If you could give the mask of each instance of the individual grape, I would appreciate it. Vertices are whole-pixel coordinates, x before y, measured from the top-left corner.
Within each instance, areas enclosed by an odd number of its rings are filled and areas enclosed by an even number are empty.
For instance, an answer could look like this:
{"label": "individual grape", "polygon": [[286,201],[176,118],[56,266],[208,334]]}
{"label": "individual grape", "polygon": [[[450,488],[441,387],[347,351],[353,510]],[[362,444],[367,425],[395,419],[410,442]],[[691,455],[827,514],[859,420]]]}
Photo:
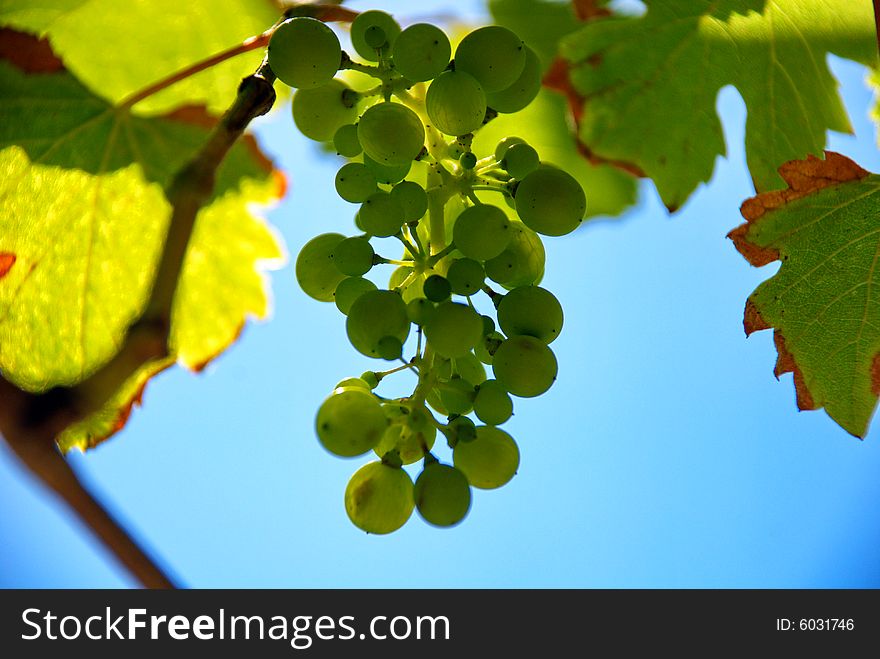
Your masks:
{"label": "individual grape", "polygon": [[555,381],[558,369],[557,361],[553,353],[545,343],[531,336],[512,336],[502,343],[495,352],[492,365],[495,378],[509,393],[519,397],[534,397],[545,393]]}
{"label": "individual grape", "polygon": [[338,284],[335,291],[335,303],[340,312],[347,314],[356,299],[365,293],[377,290],[376,285],[369,280],[361,277],[347,277]]}
{"label": "individual grape", "polygon": [[509,394],[504,387],[495,380],[487,380],[478,386],[473,405],[474,412],[481,421],[488,425],[500,425],[509,419],[513,412],[513,404]]}
{"label": "individual grape", "polygon": [[522,179],[538,168],[540,161],[537,151],[532,147],[526,144],[517,144],[510,147],[506,152],[504,158],[501,163],[501,167],[516,179]]}
{"label": "individual grape", "polygon": [[375,372],[371,371],[363,372],[359,378],[366,382],[370,390],[375,389],[379,383],[379,379]]}
{"label": "individual grape", "polygon": [[471,494],[468,480],[459,469],[435,461],[428,464],[417,478],[414,489],[414,497],[417,509],[421,517],[430,524],[441,527],[448,527],[460,523],[468,513],[471,503]]}
{"label": "individual grape", "polygon": [[433,424],[425,422],[427,413],[423,407],[417,412],[418,408],[412,410],[402,405],[392,404],[383,406],[383,410],[390,423],[381,440],[374,448],[374,452],[381,458],[390,451],[397,451],[402,463],[406,465],[411,464],[423,458],[426,450],[430,450],[435,442],[437,430]]}
{"label": "individual grape", "polygon": [[326,142],[331,140],[340,126],[351,123],[357,119],[357,94],[341,81],[333,79],[328,83],[318,87],[298,90],[293,96],[292,113],[295,124],[302,134],[315,141]]}
{"label": "individual grape", "polygon": [[519,450],[513,438],[501,429],[491,426],[478,426],[476,430],[476,438],[470,442],[458,442],[454,448],[453,457],[454,465],[464,473],[471,486],[483,489],[495,489],[509,482],[519,467]]}
{"label": "individual grape", "polygon": [[495,352],[502,342],[506,340],[504,336],[498,332],[491,332],[482,338],[474,348],[474,352],[479,361],[487,365],[492,365]]}
{"label": "individual grape", "polygon": [[369,10],[358,14],[351,25],[351,38],[352,44],[359,55],[368,61],[375,62],[379,60],[379,50],[393,46],[401,30],[399,25],[390,14],[377,10]]}
{"label": "individual grape", "polygon": [[526,142],[522,138],[514,136],[509,136],[500,140],[495,149],[494,154],[497,161],[501,162],[509,148],[516,144],[525,144]]}
{"label": "individual grape", "polygon": [[347,335],[352,345],[362,354],[372,357],[380,357],[379,342],[386,337],[394,337],[403,343],[408,336],[410,323],[406,315],[406,307],[400,295],[392,291],[378,290],[365,293],[357,298],[349,310],[346,325]]}
{"label": "individual grape", "polygon": [[465,355],[475,346],[482,336],[482,322],[478,313],[469,306],[452,302],[444,302],[437,307],[434,317],[424,326],[424,333],[429,345],[440,355],[448,357],[460,357]]}
{"label": "individual grape", "polygon": [[499,207],[488,204],[478,204],[465,209],[456,219],[453,228],[453,242],[462,254],[476,260],[484,261],[496,257],[504,251],[510,241],[512,234],[509,221],[505,213]]}
{"label": "individual grape", "polygon": [[370,158],[383,165],[390,167],[402,166],[415,159],[423,149],[425,138],[425,129],[417,114],[402,104],[391,102],[381,102],[367,109],[362,115],[358,124],[358,137],[364,151]]}
{"label": "individual grape", "polygon": [[407,315],[410,321],[417,325],[422,326],[429,321],[435,311],[435,305],[429,300],[423,297],[412,299],[407,305]]}
{"label": "individual grape", "polygon": [[402,344],[401,340],[393,336],[386,336],[381,338],[377,344],[377,352],[381,358],[390,361],[401,358],[402,352]]}
{"label": "individual grape", "polygon": [[338,244],[334,250],[333,257],[335,263],[340,272],[351,277],[363,275],[371,269],[373,265],[374,250],[368,239],[361,237],[351,237],[345,239]]}
{"label": "individual grape", "polygon": [[475,393],[474,385],[460,377],[455,377],[439,385],[439,391],[440,399],[449,414],[466,414],[472,410]]}
{"label": "individual grape", "polygon": [[297,280],[302,290],[311,297],[321,302],[331,302],[334,298],[334,293],[339,283],[346,277],[336,268],[333,258],[333,253],[336,247],[346,237],[336,233],[328,233],[317,236],[304,245],[297,258],[295,270]]}
{"label": "individual grape", "polygon": [[535,337],[548,345],[560,335],[563,324],[563,309],[556,297],[545,289],[535,286],[524,286],[513,289],[502,298],[497,308],[498,322],[503,332],[509,336],[516,335],[526,335]]}
{"label": "individual grape", "polygon": [[514,85],[522,73],[526,60],[526,47],[520,38],[508,29],[500,26],[486,26],[473,31],[464,37],[455,51],[455,70],[466,72],[476,78],[486,92],[498,92]]}
{"label": "individual grape", "polygon": [[468,296],[472,295],[481,289],[483,285],[485,276],[483,266],[476,260],[469,258],[462,258],[452,262],[448,269],[446,277],[450,285],[453,292],[459,295]]}
{"label": "individual grape", "polygon": [[347,163],[340,168],[335,177],[335,185],[337,192],[342,199],[352,203],[360,203],[364,201],[372,194],[377,191],[377,180],[373,173],[362,163]]}
{"label": "individual grape", "polygon": [[528,227],[541,234],[553,236],[565,235],[577,228],[583,219],[586,209],[586,199],[583,189],[576,179],[565,171],[544,165],[529,174],[517,185],[515,194],[516,210],[519,216]]}
{"label": "individual grape", "polygon": [[540,237],[534,232],[520,222],[515,221],[510,223],[511,236],[508,246],[501,254],[485,262],[485,269],[487,277],[509,289],[517,287],[539,283],[543,276],[545,259],[545,253]]}
{"label": "individual grape", "polygon": [[439,75],[448,66],[451,55],[451,48],[449,40],[443,31],[432,25],[424,23],[417,23],[406,28],[398,35],[393,48],[393,61],[397,72],[412,82],[422,82],[431,80]]}
{"label": "individual grape", "polygon": [[451,445],[455,445],[458,442],[472,442],[476,437],[476,427],[473,421],[469,418],[465,416],[459,416],[448,422],[447,431],[451,436]]}
{"label": "individual grape", "polygon": [[529,105],[537,96],[541,87],[543,71],[540,61],[532,49],[525,46],[525,61],[522,71],[516,81],[509,86],[499,91],[487,93],[487,103],[493,109],[501,113],[512,113],[520,111]]}
{"label": "individual grape", "polygon": [[409,161],[403,165],[392,167],[381,164],[372,159],[366,154],[363,155],[363,163],[373,174],[379,183],[392,184],[402,181],[406,177],[410,170],[413,162]]}
{"label": "individual grape", "polygon": [[442,302],[450,298],[451,290],[451,286],[446,278],[440,275],[435,274],[428,277],[425,281],[423,288],[424,293],[426,298],[433,302]]}
{"label": "individual grape", "polygon": [[356,124],[346,124],[339,127],[334,135],[333,140],[334,147],[338,154],[348,158],[352,158],[360,154],[362,150],[358,137]]}
{"label": "individual grape", "polygon": [[378,191],[369,196],[363,203],[359,212],[359,218],[364,230],[371,235],[385,237],[394,235],[401,229],[403,222],[403,208],[393,199],[389,193],[382,191]]}
{"label": "individual grape", "polygon": [[433,125],[443,133],[455,136],[471,133],[482,125],[486,111],[486,98],[483,89],[474,77],[465,72],[456,70],[443,72],[431,82],[426,95],[426,111]]}
{"label": "individual grape", "polygon": [[295,17],[282,23],[275,28],[268,45],[268,63],[274,74],[283,82],[294,88],[307,89],[313,88],[326,84],[333,78],[340,66],[341,60],[341,49],[339,41],[334,32],[321,21],[308,17]]}
{"label": "individual grape", "polygon": [[473,353],[468,353],[460,357],[454,358],[454,372],[460,375],[462,378],[475,385],[480,384],[486,380],[486,374],[485,369],[482,364]]}
{"label": "individual grape", "polygon": [[476,155],[472,152],[469,151],[462,154],[459,158],[459,162],[462,168],[466,170],[470,170],[474,169],[477,163],[477,159]]}
{"label": "individual grape", "polygon": [[369,393],[371,390],[367,382],[360,378],[351,377],[340,381],[334,388],[334,393],[341,389],[347,390],[353,388],[360,388]]}
{"label": "individual grape", "polygon": [[368,464],[359,469],[351,478],[346,488],[344,499],[346,511],[350,520],[359,528],[367,533],[380,534],[391,533],[404,525],[411,515],[414,507],[413,484],[409,475],[401,468],[393,467],[377,461]]}
{"label": "individual grape", "polygon": [[321,443],[329,452],[342,457],[354,457],[364,454],[378,444],[387,427],[387,421],[379,403],[375,396],[367,390],[355,387],[347,390],[331,394],[322,404],[318,411],[316,422],[317,435]]}
{"label": "individual grape", "polygon": [[395,201],[403,208],[404,214],[404,221],[409,222],[420,220],[425,214],[428,206],[428,201],[427,194],[423,187],[414,181],[402,181],[393,187],[390,194]]}

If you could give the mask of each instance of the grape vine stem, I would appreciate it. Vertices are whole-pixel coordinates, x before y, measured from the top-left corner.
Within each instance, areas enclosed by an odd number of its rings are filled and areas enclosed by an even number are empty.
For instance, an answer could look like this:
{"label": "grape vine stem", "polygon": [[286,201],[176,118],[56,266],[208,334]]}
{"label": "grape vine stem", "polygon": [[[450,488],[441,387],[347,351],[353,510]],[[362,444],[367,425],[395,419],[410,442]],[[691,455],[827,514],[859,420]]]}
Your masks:
{"label": "grape vine stem", "polygon": [[[101,409],[121,387],[145,365],[152,362],[167,363],[172,359],[168,345],[173,300],[198,212],[212,195],[216,171],[230,149],[254,118],[267,112],[275,102],[274,77],[265,60],[256,73],[244,79],[231,106],[219,121],[200,150],[174,177],[165,192],[172,208],[168,232],[148,302],[142,315],[128,330],[121,348],[113,358],[76,386],[56,388],[43,393],[25,392],[0,375],[0,434],[30,471],[70,506],[142,585],[149,588],[174,588],[174,582],[85,488],[57,448],[56,437],[67,427]],[[142,92],[128,101],[131,105],[150,94]],[[170,83],[151,86],[152,93]]]}

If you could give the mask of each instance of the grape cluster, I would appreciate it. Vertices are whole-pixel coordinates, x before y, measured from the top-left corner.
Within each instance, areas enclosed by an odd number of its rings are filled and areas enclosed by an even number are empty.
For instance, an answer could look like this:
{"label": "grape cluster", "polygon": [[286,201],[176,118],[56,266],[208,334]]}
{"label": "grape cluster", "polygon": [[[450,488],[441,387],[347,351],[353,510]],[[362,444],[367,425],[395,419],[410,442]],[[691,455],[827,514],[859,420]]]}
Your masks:
{"label": "grape cluster", "polygon": [[[355,236],[325,232],[308,242],[297,256],[296,275],[301,288],[314,299],[333,303],[345,317],[350,344],[363,355],[400,364],[340,381],[320,407],[316,422],[317,438],[329,452],[345,458],[374,453],[377,458],[353,474],[344,494],[345,508],[354,525],[372,534],[390,533],[404,525],[415,508],[426,522],[443,527],[459,523],[470,510],[471,488],[494,489],[506,484],[518,470],[520,455],[515,439],[499,427],[513,415],[512,397],[537,397],[552,387],[558,366],[550,346],[563,329],[563,308],[551,292],[539,286],[546,256],[539,234],[559,237],[576,229],[587,209],[584,191],[571,175],[541,160],[534,148],[518,137],[508,137],[483,158],[471,151],[474,133],[500,113],[516,113],[535,99],[541,84],[541,66],[534,52],[510,30],[497,26],[480,27],[464,37],[454,52],[444,31],[425,23],[402,28],[388,13],[367,10],[351,24],[351,41],[361,63],[342,50],[336,34],[317,19],[294,17],[278,26],[269,44],[268,62],[279,79],[296,89],[292,102],[293,122],[306,137],[329,144],[347,160],[334,178],[339,197],[357,206]],[[391,400],[376,392],[382,380],[404,370],[418,375],[412,394]],[[381,257],[374,249],[380,238],[394,238],[403,246],[401,258]],[[441,463],[432,451],[439,431],[452,451],[452,464]],[[352,89],[349,70],[372,77],[375,85],[364,92]],[[382,289],[365,276],[388,264],[395,266]],[[403,466],[421,462],[423,467],[414,483]],[[495,316],[476,310],[483,303]]]}

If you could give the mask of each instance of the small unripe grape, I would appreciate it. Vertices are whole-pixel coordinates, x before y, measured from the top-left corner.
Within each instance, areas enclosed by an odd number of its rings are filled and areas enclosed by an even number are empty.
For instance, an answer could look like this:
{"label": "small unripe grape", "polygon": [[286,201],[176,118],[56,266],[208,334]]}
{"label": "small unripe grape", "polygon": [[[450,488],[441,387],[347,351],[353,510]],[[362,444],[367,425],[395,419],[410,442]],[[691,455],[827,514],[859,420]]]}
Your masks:
{"label": "small unripe grape", "polygon": [[472,486],[482,489],[494,489],[507,483],[515,474],[519,465],[519,450],[513,438],[504,431],[492,426],[481,426],[476,428],[476,438],[470,442],[460,442],[456,444],[453,455],[454,465],[463,472]]}
{"label": "small unripe grape", "polygon": [[515,192],[516,210],[525,225],[539,233],[552,236],[565,235],[577,228],[583,219],[586,209],[586,198],[583,190],[577,180],[565,171],[544,165],[531,172],[519,184]]}
{"label": "small unripe grape", "polygon": [[377,444],[386,430],[387,421],[375,396],[367,390],[355,387],[333,394],[327,398],[319,409],[316,421],[316,428],[319,440],[328,451],[341,457],[354,457],[364,454]]}
{"label": "small unripe grape", "polygon": [[334,147],[338,154],[348,158],[352,158],[360,154],[362,150],[357,133],[357,126],[354,124],[346,124],[338,128],[333,138]]}
{"label": "small unripe grape", "polygon": [[473,31],[464,37],[456,49],[455,62],[456,70],[467,72],[479,81],[486,92],[499,92],[513,85],[521,75],[526,61],[526,47],[520,38],[508,29],[500,26],[486,26]]}
{"label": "small unripe grape", "polygon": [[351,237],[343,240],[334,248],[333,259],[338,269],[347,276],[354,277],[362,275],[369,271],[373,265],[374,250],[368,239],[361,237]]}
{"label": "small unripe grape", "polygon": [[283,82],[295,88],[308,89],[326,84],[333,78],[340,66],[341,60],[341,49],[339,41],[334,32],[321,21],[308,17],[295,17],[284,22],[276,27],[270,39],[268,47],[268,62],[274,74]]}
{"label": "small unripe grape", "polygon": [[352,44],[358,54],[366,60],[374,62],[379,60],[379,50],[393,46],[395,41],[401,30],[399,25],[389,13],[376,10],[369,10],[360,13],[351,23],[351,36]]}
{"label": "small unripe grape", "polygon": [[526,58],[523,69],[517,80],[508,87],[495,92],[487,93],[487,103],[493,109],[501,113],[512,113],[520,111],[530,104],[537,96],[540,91],[543,71],[540,60],[531,48],[525,47]]}
{"label": "small unripe grape", "polygon": [[295,124],[302,134],[313,140],[323,142],[331,141],[339,127],[352,122],[357,118],[356,93],[343,83],[335,79],[319,87],[298,90],[293,96],[292,113]]}
{"label": "small unripe grape", "polygon": [[427,299],[433,302],[443,302],[449,298],[452,290],[448,280],[440,275],[430,275],[426,280],[423,287],[423,291]]}
{"label": "small unripe grape", "polygon": [[563,309],[556,297],[545,289],[535,286],[524,286],[513,289],[502,298],[497,308],[498,321],[502,331],[508,335],[525,335],[532,336],[548,344],[555,340],[560,334],[563,324]]}
{"label": "small unripe grape", "polygon": [[391,102],[383,102],[372,106],[365,111],[358,124],[358,137],[365,153],[376,162],[389,167],[403,166],[416,158],[424,147],[425,129],[417,114],[402,104]]}
{"label": "small unripe grape", "polygon": [[347,163],[341,167],[336,176],[335,181],[336,190],[341,198],[352,203],[361,203],[377,190],[377,181],[375,175],[362,163]]}
{"label": "small unripe grape", "polygon": [[556,378],[558,367],[555,356],[545,343],[531,336],[512,336],[502,343],[495,352],[492,365],[495,378],[509,393],[519,397],[534,397],[545,393],[552,385]]}
{"label": "small unripe grape", "polygon": [[453,526],[463,520],[469,510],[471,502],[470,487],[466,477],[459,469],[433,461],[427,465],[417,479],[414,490],[414,497],[418,512],[425,521],[436,526],[445,527]]}
{"label": "small unripe grape", "polygon": [[346,511],[351,521],[359,528],[367,533],[384,534],[390,533],[402,527],[410,517],[414,507],[413,492],[413,483],[407,472],[399,468],[389,466],[381,462],[373,462],[364,466],[353,475],[346,488],[344,500]]}
{"label": "small unripe grape", "polygon": [[466,256],[477,260],[484,261],[495,257],[502,253],[508,245],[513,234],[510,228],[510,222],[504,212],[498,207],[488,204],[479,204],[469,207],[460,213],[453,227],[453,241],[458,249]]}
{"label": "small unripe grape", "polygon": [[336,233],[328,233],[317,236],[304,245],[298,255],[295,268],[297,281],[304,292],[311,297],[319,301],[328,302],[333,301],[334,292],[339,284],[345,277],[334,264],[333,253],[338,244],[346,237]]}
{"label": "small unripe grape", "polygon": [[466,72],[457,71],[446,71],[433,80],[426,94],[426,111],[433,125],[443,133],[455,136],[471,133],[482,125],[486,111],[486,100],[484,91],[477,80]]}
{"label": "small unripe grape", "polygon": [[469,306],[452,302],[444,302],[437,307],[434,315],[424,328],[425,338],[438,354],[448,357],[460,357],[468,353],[482,337],[482,321],[479,315]]}
{"label": "small unripe grape", "polygon": [[393,59],[396,70],[404,77],[413,82],[422,82],[430,80],[438,76],[448,65],[451,55],[451,47],[448,39],[444,32],[435,26],[424,23],[418,23],[408,27],[399,34],[394,44],[393,53]]}

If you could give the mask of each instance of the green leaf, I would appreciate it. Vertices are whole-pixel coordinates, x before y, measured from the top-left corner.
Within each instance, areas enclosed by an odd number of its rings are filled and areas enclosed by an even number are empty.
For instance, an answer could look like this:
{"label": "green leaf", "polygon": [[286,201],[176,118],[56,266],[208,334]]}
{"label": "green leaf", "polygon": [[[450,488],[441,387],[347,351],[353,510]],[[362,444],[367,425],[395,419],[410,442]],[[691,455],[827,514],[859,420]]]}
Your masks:
{"label": "green leaf", "polygon": [[876,61],[877,46],[871,3],[846,0],[724,0],[655,0],[643,17],[595,20],[563,39],[562,53],[571,63],[571,82],[583,101],[584,112],[580,125],[580,139],[591,153],[609,160],[630,163],[653,179],[666,206],[673,210],[681,206],[698,184],[711,178],[716,156],[726,153],[722,130],[715,108],[717,93],[725,85],[735,85],[747,106],[746,147],[748,164],[758,192],[778,188],[784,184],[775,170],[780,163],[822,152],[827,129],[850,132],[850,125],[837,90],[837,84],[825,61],[828,53],[870,64]]}
{"label": "green leaf", "polygon": [[[543,88],[537,98],[525,109],[512,115],[500,115],[476,132],[474,146],[476,153],[493,153],[496,144],[503,138],[512,135],[521,137],[537,150],[540,158],[566,170],[580,182],[587,195],[587,217],[619,215],[636,201],[636,178],[609,165],[593,165],[581,155],[571,134],[568,123],[566,100],[560,95]],[[497,198],[494,203],[502,203]]]}
{"label": "green leaf", "polygon": [[[164,117],[142,118],[97,98],[67,72],[30,76],[0,60],[0,248],[0,252],[15,260],[0,280],[0,371],[17,386],[36,392],[81,381],[118,351],[124,332],[144,307],[165,234],[171,209],[162,191],[178,168],[205,142],[212,119],[194,107]],[[251,139],[237,144],[219,170],[214,196],[198,218],[173,311],[171,344],[176,360],[198,369],[235,340],[247,316],[264,317],[269,309],[265,283],[257,268],[281,260],[282,250],[270,229],[248,209],[255,203],[271,203],[281,194],[282,180]],[[149,364],[102,415],[118,418],[157,366]],[[103,438],[95,428],[109,426],[92,419],[82,424],[92,437],[69,430],[64,446],[84,446]]]}
{"label": "green leaf", "polygon": [[746,333],[773,327],[778,354],[775,375],[792,371],[800,410],[824,407],[829,415],[848,432],[861,437],[865,435],[880,392],[880,237],[880,176],[870,174],[847,158],[829,151],[824,161],[814,157],[784,164],[778,171],[789,187],[784,190],[760,194],[744,203],[741,210],[747,222],[729,234],[737,248],[749,262],[758,267],[779,259],[782,263],[778,273],[758,287],[747,301],[744,324]]}
{"label": "green leaf", "polygon": [[[125,2],[123,6],[116,0],[6,0],[0,4],[0,27],[10,27],[48,37],[53,49],[63,60],[67,69],[95,94],[114,104],[147,86],[203,59],[234,46],[268,29],[281,15],[269,0],[219,0],[189,2],[184,5],[175,0],[142,0]],[[185,104],[202,104],[213,114],[220,114],[233,96],[241,78],[257,68],[262,54],[255,51],[237,57],[184,80],[138,104],[137,112],[153,114],[166,112]]]}

